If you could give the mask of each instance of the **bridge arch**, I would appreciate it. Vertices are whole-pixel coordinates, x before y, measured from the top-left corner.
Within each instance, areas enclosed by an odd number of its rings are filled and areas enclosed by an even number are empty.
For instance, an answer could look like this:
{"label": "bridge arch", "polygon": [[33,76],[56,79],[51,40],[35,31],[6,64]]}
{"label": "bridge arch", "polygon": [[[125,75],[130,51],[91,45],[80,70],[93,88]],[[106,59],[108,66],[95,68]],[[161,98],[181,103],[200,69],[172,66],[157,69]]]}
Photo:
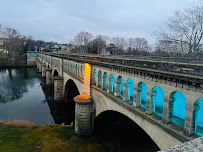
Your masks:
{"label": "bridge arch", "polygon": [[[120,151],[120,149],[126,149],[126,148],[130,151],[143,151],[147,149],[150,151],[159,151],[160,149],[150,136],[133,120],[119,111],[111,110],[106,110],[99,114],[95,119],[93,129],[93,134],[100,137],[104,140],[106,140],[111,139],[109,140],[114,142],[110,143],[107,143],[113,147],[110,148],[115,149],[112,151]],[[119,145],[115,143],[118,141]]]}
{"label": "bridge arch", "polygon": [[58,70],[55,69],[53,73],[53,77],[58,76],[59,76],[59,74]]}
{"label": "bridge arch", "polygon": [[154,86],[151,91],[151,101],[153,105],[154,110],[153,108],[154,113],[158,114],[158,115],[162,116],[163,110],[164,100],[163,102],[164,93],[163,89],[159,86]]}
{"label": "bridge arch", "polygon": [[[122,106],[118,103],[113,100],[115,99],[111,99],[106,96],[95,89],[93,91],[94,108],[95,114],[95,118],[101,114],[102,113],[109,110],[115,111],[121,113],[132,120],[146,132],[156,144],[160,149],[165,149],[182,143],[182,141],[178,140],[179,139],[172,137],[170,133],[168,133],[161,127],[154,122],[152,122],[147,119],[146,119],[144,115],[136,115],[134,114],[134,110],[129,109],[124,106]],[[161,138],[166,140],[160,140]],[[95,119],[93,119],[93,123]]]}
{"label": "bridge arch", "polygon": [[71,100],[76,96],[80,94],[78,88],[75,83],[72,79],[70,79],[65,83],[64,94],[64,99],[67,100]]}
{"label": "bridge arch", "polygon": [[65,102],[64,106],[65,110],[64,109],[65,115],[65,124],[70,124],[75,122],[75,103],[73,99],[75,96],[80,95],[78,88],[75,83],[72,79],[70,79],[65,83],[64,94],[64,98]]}

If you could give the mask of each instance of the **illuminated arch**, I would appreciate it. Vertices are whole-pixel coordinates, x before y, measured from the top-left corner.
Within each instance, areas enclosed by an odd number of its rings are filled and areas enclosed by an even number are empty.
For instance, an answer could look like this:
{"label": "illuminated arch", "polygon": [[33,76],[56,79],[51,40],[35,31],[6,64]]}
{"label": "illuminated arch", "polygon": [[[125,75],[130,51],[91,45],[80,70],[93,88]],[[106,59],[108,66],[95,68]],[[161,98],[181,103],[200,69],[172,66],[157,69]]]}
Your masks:
{"label": "illuminated arch", "polygon": [[161,116],[162,116],[163,110],[164,100],[163,102],[164,92],[162,88],[158,86],[154,86],[151,91],[151,101],[154,106],[152,107],[154,107],[153,111],[157,114]]}
{"label": "illuminated arch", "polygon": [[72,124],[70,123],[75,122],[75,103],[73,99],[75,96],[80,95],[78,88],[75,83],[72,79],[70,79],[66,82],[64,92],[64,99],[66,102],[64,104],[64,108],[65,108],[64,112],[65,118],[65,124]]}
{"label": "illuminated arch", "polygon": [[178,91],[176,91],[172,93],[171,92],[170,99],[171,104],[172,102],[171,106],[173,107],[172,110],[172,122],[173,122],[183,127],[184,125],[184,123],[186,112],[185,106],[187,103],[185,96],[180,92]]}

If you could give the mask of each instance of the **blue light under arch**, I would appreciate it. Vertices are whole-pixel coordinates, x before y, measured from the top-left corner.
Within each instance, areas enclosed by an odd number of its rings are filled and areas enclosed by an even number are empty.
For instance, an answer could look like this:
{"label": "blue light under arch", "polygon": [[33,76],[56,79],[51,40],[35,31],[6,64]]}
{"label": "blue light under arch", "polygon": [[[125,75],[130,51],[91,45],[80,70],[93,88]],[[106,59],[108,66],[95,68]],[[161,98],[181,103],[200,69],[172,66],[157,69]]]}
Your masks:
{"label": "blue light under arch", "polygon": [[164,97],[164,93],[163,89],[159,86],[154,86],[152,89],[151,94],[152,100],[154,101],[152,101],[154,105],[154,112],[159,115],[162,116],[164,103],[163,98]]}
{"label": "blue light under arch", "polygon": [[173,122],[183,127],[184,127],[184,123],[186,112],[185,106],[187,103],[185,96],[180,92],[178,91],[174,91],[176,92],[171,93],[170,98],[170,100],[174,100],[171,102],[173,102],[173,106],[172,119]]}
{"label": "blue light under arch", "polygon": [[203,98],[200,99],[199,99],[195,102],[194,106],[197,108],[199,109],[195,112],[195,132],[200,135],[203,136]]}

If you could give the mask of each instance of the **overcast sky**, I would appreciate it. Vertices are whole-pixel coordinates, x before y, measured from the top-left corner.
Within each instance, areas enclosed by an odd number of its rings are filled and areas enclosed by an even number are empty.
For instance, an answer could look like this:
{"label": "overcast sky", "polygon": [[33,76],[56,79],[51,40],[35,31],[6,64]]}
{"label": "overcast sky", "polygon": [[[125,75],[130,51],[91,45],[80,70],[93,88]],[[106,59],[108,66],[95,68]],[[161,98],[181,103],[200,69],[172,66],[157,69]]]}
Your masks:
{"label": "overcast sky", "polygon": [[61,43],[69,43],[77,33],[81,31],[86,31],[96,35],[101,34],[111,36],[120,36],[125,38],[134,37],[143,37],[148,40],[151,45],[155,42],[155,37],[153,36],[153,32],[164,25],[168,17],[172,16],[175,10],[182,10],[190,5],[193,0],[0,0],[0,25],[16,29],[22,34],[28,36],[32,36],[35,40],[53,41]]}

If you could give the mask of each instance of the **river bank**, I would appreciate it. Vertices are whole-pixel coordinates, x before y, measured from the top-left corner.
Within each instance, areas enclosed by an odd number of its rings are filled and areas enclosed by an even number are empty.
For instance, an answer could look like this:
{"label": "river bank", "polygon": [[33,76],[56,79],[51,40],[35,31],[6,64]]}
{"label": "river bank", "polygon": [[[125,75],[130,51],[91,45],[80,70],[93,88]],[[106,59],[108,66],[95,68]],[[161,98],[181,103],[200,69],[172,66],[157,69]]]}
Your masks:
{"label": "river bank", "polygon": [[0,68],[22,68],[37,67],[32,65],[27,65],[27,59],[26,54],[13,58],[8,59],[10,58],[6,57],[8,58],[5,57],[2,57],[0,53]]}
{"label": "river bank", "polygon": [[57,125],[51,125],[39,126],[35,125],[32,123],[24,121],[16,121],[12,122],[6,123],[1,122],[0,125],[0,151],[3,152],[22,152],[20,151],[29,152],[34,152],[38,151],[47,152],[98,152],[105,152],[104,148],[93,139],[91,138],[82,138],[76,135],[74,131],[73,127],[69,126]]}

